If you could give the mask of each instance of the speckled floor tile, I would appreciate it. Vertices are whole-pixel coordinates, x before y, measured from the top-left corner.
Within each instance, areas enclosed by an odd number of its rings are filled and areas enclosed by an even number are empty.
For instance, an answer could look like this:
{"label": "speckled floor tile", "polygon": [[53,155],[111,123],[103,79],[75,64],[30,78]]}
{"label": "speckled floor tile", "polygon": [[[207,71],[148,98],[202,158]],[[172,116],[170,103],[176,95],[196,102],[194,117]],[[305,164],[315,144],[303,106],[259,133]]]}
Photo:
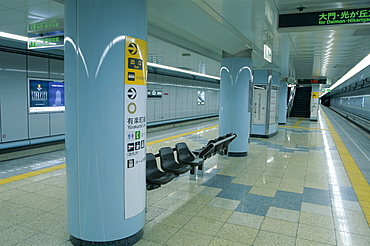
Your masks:
{"label": "speckled floor tile", "polygon": [[291,246],[289,245],[294,246],[295,244],[295,237],[292,237],[284,235],[266,231],[259,231],[257,236],[253,244],[253,246]]}
{"label": "speckled floor tile", "polygon": [[334,225],[336,230],[339,231],[347,232],[352,233],[369,236],[370,234],[370,229],[368,224],[366,220],[364,219],[342,218],[344,219],[335,217],[334,220]]}
{"label": "speckled floor tile", "polygon": [[334,222],[333,217],[329,216],[322,215],[318,214],[303,212],[301,212],[300,216],[299,223],[305,224],[313,226],[321,227],[329,229],[334,229]]}
{"label": "speckled floor tile", "polygon": [[264,216],[261,216],[250,214],[234,211],[231,215],[227,221],[229,223],[235,224],[252,228],[256,229],[260,229],[262,223],[264,219]]}
{"label": "speckled floor tile", "polygon": [[277,190],[276,189],[260,187],[256,186],[253,186],[249,192],[250,194],[254,194],[259,195],[273,197],[275,196]]}
{"label": "speckled floor tile", "polygon": [[321,243],[316,241],[312,241],[301,238],[297,238],[296,241],[296,246],[334,246],[333,244],[329,244]]}
{"label": "speckled floor tile", "polygon": [[284,220],[282,220],[271,218],[266,217],[264,220],[260,229],[264,231],[267,231],[276,233],[295,237],[297,233],[298,223]]}
{"label": "speckled floor tile", "polygon": [[336,244],[335,231],[332,229],[330,229],[319,227],[303,224],[300,223],[298,227],[298,231],[297,236],[300,238],[306,239],[311,241],[315,241],[317,242],[331,244],[335,245]]}
{"label": "speckled floor tile", "polygon": [[67,242],[69,239],[65,239],[47,234],[45,233],[39,233],[37,234],[32,236],[16,244],[20,246],[40,245],[62,245],[62,244]]}
{"label": "speckled floor tile", "polygon": [[41,233],[39,231],[31,229],[30,228],[19,225],[15,225],[11,227],[9,227],[1,231],[0,232],[1,244],[4,245],[13,245],[30,237],[39,233]]}
{"label": "speckled floor tile", "polygon": [[328,216],[332,216],[332,210],[330,206],[317,205],[315,204],[307,203],[303,202],[302,205],[301,211],[309,213],[321,214],[322,215]]}
{"label": "speckled floor tile", "polygon": [[298,211],[291,210],[273,207],[270,207],[267,213],[266,217],[272,218],[289,221],[294,222],[298,222],[299,220],[300,212]]}
{"label": "speckled floor tile", "polygon": [[188,246],[200,246],[209,245],[209,244],[213,239],[213,237],[199,233],[192,231],[191,231],[184,230],[180,231],[174,235],[164,244],[162,245],[173,246],[177,246],[181,245]]}
{"label": "speckled floor tile", "polygon": [[166,210],[153,219],[153,222],[158,223],[164,224],[170,226],[177,228],[181,228],[194,216],[191,216],[187,214],[181,213],[181,211],[176,211]]}
{"label": "speckled floor tile", "polygon": [[369,245],[370,241],[370,235],[360,235],[356,233],[351,233],[340,231],[336,231],[337,245],[338,246],[358,245]]}
{"label": "speckled floor tile", "polygon": [[150,241],[157,243],[162,244],[162,245],[176,233],[179,229],[174,227],[159,223],[148,222],[143,228],[145,233],[144,232],[143,238]]}
{"label": "speckled floor tile", "polygon": [[217,207],[211,206],[206,206],[201,210],[200,210],[198,214],[196,216],[207,218],[223,222],[226,222],[229,218],[233,212],[232,210],[225,209]]}
{"label": "speckled floor tile", "polygon": [[224,223],[222,222],[206,218],[198,217],[193,217],[189,222],[184,225],[183,229],[189,231],[207,235],[210,236],[215,236],[219,231],[223,225]]}
{"label": "speckled floor tile", "polygon": [[225,223],[215,237],[219,238],[233,242],[248,244],[252,244],[259,230],[251,228],[237,225],[228,223]]}
{"label": "speckled floor tile", "polygon": [[211,187],[205,186],[200,186],[198,187],[193,191],[196,193],[202,194],[206,195],[215,196],[220,192],[223,190],[220,188]]}
{"label": "speckled floor tile", "polygon": [[245,244],[234,242],[233,242],[219,238],[213,238],[213,239],[209,245],[210,246],[218,246],[222,245],[229,246],[242,246],[251,245],[249,244]]}
{"label": "speckled floor tile", "polygon": [[223,198],[215,197],[215,198],[211,200],[208,204],[210,206],[212,206],[229,210],[234,211],[239,204],[241,203],[240,201]]}

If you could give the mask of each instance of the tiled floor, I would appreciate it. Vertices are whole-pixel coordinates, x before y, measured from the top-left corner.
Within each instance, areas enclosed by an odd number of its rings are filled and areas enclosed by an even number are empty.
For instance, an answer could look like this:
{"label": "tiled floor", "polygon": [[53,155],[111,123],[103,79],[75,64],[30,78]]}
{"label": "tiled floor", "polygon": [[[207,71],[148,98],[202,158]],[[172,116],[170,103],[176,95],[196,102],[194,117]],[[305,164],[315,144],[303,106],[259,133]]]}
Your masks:
{"label": "tiled floor", "polygon": [[[337,149],[329,127],[320,115],[320,121],[314,122],[304,119],[290,118],[285,126],[279,127],[279,134],[269,139],[252,138],[247,157],[230,157],[226,159],[221,156],[214,156],[205,162],[206,170],[203,178],[190,181],[188,175],[184,175],[158,189],[147,192],[147,211],[143,237],[136,245],[268,245],[353,245],[360,246],[370,245],[370,229],[365,215],[368,211],[352,185],[352,181]],[[0,245],[70,245],[66,219],[65,168],[0,185]],[[157,152],[160,147],[167,146],[173,147],[177,142],[185,141],[192,148],[203,146],[209,139],[217,136],[217,127],[176,138],[166,138],[163,142],[158,139],[148,145],[147,152]],[[370,197],[370,190],[363,196]]]}

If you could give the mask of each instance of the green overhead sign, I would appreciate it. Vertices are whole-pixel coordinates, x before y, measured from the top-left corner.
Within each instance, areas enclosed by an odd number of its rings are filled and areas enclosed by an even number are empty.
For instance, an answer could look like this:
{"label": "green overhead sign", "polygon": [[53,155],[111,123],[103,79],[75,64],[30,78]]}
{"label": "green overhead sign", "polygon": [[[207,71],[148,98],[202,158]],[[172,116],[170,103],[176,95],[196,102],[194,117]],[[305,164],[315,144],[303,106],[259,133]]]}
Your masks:
{"label": "green overhead sign", "polygon": [[28,32],[33,33],[42,33],[47,32],[53,30],[64,30],[64,19],[48,19],[46,20],[34,23],[30,23],[28,26]]}
{"label": "green overhead sign", "polygon": [[64,46],[64,35],[56,35],[58,36],[40,37],[34,38],[30,38],[28,41],[28,49],[34,49],[59,48]]}
{"label": "green overhead sign", "polygon": [[302,12],[291,14],[279,14],[279,21],[278,28],[302,27],[311,26],[323,26],[340,25],[357,24],[370,23],[370,7],[365,8],[357,9],[344,9],[328,11],[310,12],[308,13]]}

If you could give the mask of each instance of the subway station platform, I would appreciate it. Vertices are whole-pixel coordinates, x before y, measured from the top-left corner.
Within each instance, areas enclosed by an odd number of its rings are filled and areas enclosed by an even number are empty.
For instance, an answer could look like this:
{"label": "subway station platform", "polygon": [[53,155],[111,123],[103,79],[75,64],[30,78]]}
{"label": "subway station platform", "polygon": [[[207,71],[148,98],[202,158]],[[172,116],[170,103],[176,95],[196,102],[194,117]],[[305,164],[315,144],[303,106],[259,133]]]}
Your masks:
{"label": "subway station platform", "polygon": [[[189,181],[189,174],[183,175],[166,185],[147,192],[147,212],[143,238],[135,245],[269,245],[353,245],[360,246],[370,245],[370,169],[369,152],[370,140],[362,131],[352,132],[351,124],[343,122],[341,118],[327,108],[321,108],[318,122],[302,118],[289,118],[287,124],[279,127],[278,135],[267,139],[252,138],[247,157],[230,157],[214,156],[206,160],[204,177]],[[64,151],[58,151],[50,153],[0,162],[0,245],[70,245],[66,214],[66,181],[65,164],[63,159]],[[174,147],[177,142],[186,142],[191,149],[199,148],[218,135],[217,120],[198,124],[156,131],[148,133],[147,152],[157,153],[160,147]],[[361,141],[354,144],[350,141]]]}

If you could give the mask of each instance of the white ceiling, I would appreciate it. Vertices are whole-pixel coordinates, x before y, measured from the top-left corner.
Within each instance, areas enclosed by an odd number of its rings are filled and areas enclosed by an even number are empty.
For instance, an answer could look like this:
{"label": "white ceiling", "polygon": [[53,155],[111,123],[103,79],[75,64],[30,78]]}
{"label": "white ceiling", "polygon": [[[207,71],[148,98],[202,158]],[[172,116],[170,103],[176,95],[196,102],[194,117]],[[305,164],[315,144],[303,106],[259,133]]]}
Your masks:
{"label": "white ceiling", "polygon": [[[222,51],[233,54],[246,49],[253,49],[253,64],[255,68],[271,68],[281,73],[282,77],[301,78],[310,78],[314,76],[325,76],[333,82],[337,80],[370,52],[370,25],[354,26],[343,28],[332,26],[331,30],[313,29],[309,30],[301,28],[294,32],[280,33],[276,29],[278,13],[298,13],[297,6],[305,6],[304,12],[345,8],[356,8],[369,7],[370,12],[370,0],[308,0],[304,1],[300,0],[148,0],[148,61],[218,76]],[[27,32],[27,23],[48,18],[64,17],[64,0],[0,0],[0,31],[26,36]],[[263,43],[269,44],[273,51],[273,63],[266,62],[263,58]],[[358,76],[370,76],[370,68]],[[189,53],[191,56],[182,56]]]}

